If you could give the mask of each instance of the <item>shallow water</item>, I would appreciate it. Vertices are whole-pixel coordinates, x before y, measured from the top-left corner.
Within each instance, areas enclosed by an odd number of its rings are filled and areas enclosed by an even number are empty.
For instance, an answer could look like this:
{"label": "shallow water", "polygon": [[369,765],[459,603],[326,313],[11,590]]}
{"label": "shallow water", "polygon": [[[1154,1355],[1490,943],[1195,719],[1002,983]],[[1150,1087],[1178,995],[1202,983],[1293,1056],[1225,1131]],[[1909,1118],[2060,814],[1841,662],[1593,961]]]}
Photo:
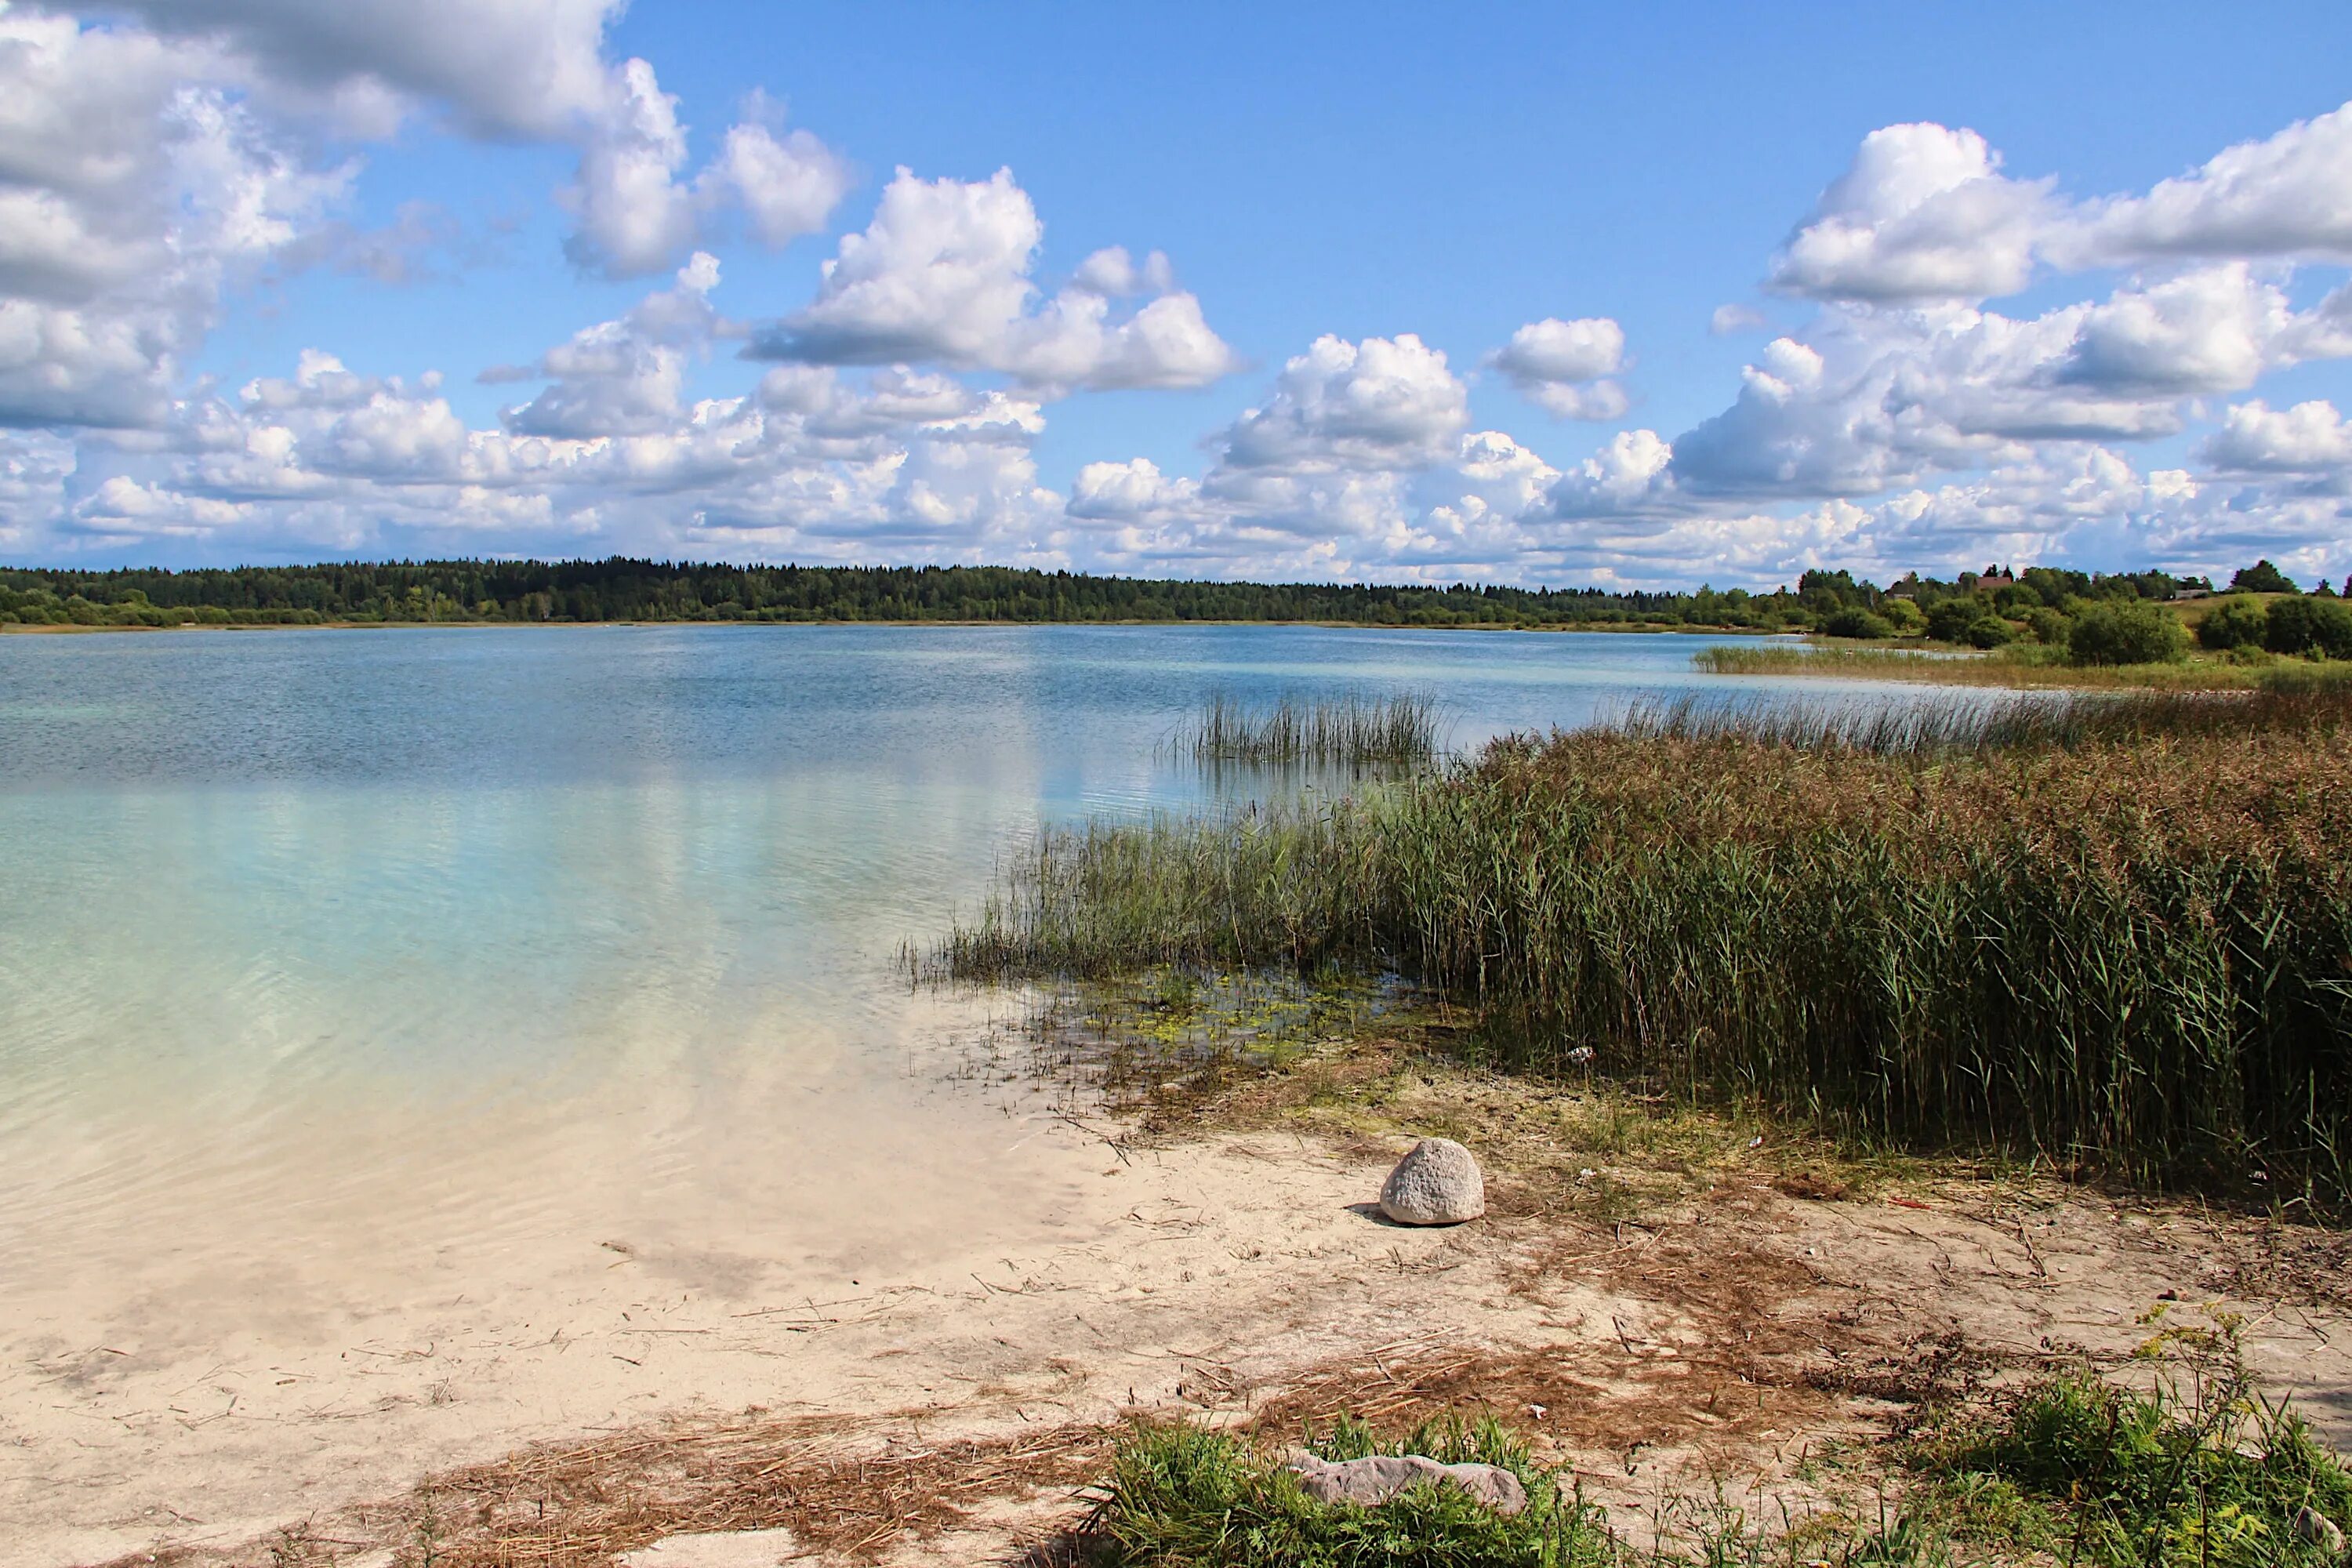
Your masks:
{"label": "shallow water", "polygon": [[[1005,849],[1039,820],[1179,805],[1265,780],[1206,781],[1160,745],[1213,689],[1251,698],[1413,688],[1441,700],[1456,745],[1507,730],[1576,724],[1637,697],[1691,689],[1828,698],[1841,689],[1696,676],[1691,637],[1362,631],[1292,627],[612,627],[0,637],[0,1282],[85,1275],[124,1297],[150,1283],[160,1252],[206,1249],[227,1298],[362,1227],[375,1243],[497,1247],[629,1211],[710,1224],[762,1201],[781,1151],[817,1159],[845,1193],[944,1184],[992,1148],[980,1110],[945,1068],[970,1010],[909,992],[893,968],[902,942],[928,940],[981,895]],[[896,1254],[960,1223],[935,1205],[902,1233],[877,1226],[855,1244]]]}

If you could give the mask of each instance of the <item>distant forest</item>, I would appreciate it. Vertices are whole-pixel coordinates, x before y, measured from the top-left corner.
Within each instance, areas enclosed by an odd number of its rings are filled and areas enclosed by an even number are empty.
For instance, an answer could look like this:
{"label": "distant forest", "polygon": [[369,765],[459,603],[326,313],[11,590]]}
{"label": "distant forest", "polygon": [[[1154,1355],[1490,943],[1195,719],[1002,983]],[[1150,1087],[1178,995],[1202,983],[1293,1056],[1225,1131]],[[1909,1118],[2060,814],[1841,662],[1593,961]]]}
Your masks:
{"label": "distant forest", "polygon": [[2021,585],[2053,604],[2067,598],[2165,598],[2210,584],[2155,572],[2095,575],[2036,567],[2011,576],[1994,568],[1947,583],[1912,576],[1884,589],[1843,572],[1807,572],[1794,588],[1659,593],[1456,585],[1451,587],[1287,584],[1142,579],[986,566],[820,567],[671,563],[616,557],[600,562],[425,561],[166,571],[0,568],[0,624],[108,626],[666,621],[1095,623],[1243,621],[1417,626],[1691,626],[1762,630],[1811,629],[1843,611],[1878,611],[1896,598],[1926,610],[1943,599]]}

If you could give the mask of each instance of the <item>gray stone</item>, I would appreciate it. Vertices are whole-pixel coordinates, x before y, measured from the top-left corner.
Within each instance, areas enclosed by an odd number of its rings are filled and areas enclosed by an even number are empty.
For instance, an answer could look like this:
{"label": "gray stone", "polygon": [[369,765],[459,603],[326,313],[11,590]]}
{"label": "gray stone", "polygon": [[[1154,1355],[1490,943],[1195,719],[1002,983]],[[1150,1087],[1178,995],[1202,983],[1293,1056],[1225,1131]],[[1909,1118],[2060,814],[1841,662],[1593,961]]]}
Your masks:
{"label": "gray stone", "polygon": [[2344,1531],[2323,1513],[2308,1505],[2298,1508],[2293,1521],[2293,1531],[2297,1540],[2307,1545],[2317,1547],[2326,1555],[2339,1557],[2345,1553],[2347,1540]]}
{"label": "gray stone", "polygon": [[1380,1199],[1381,1210],[1393,1222],[1407,1225],[1448,1225],[1475,1219],[1485,1215],[1484,1176],[1470,1152],[1460,1143],[1443,1138],[1423,1139],[1399,1163],[1385,1182]]}
{"label": "gray stone", "polygon": [[1423,1456],[1379,1456],[1347,1461],[1327,1461],[1304,1452],[1295,1453],[1286,1467],[1298,1477],[1301,1489],[1322,1503],[1377,1507],[1417,1484],[1431,1483],[1455,1486],[1495,1512],[1508,1515],[1519,1513],[1528,1505],[1524,1487],[1516,1474],[1499,1467],[1473,1463],[1446,1465]]}

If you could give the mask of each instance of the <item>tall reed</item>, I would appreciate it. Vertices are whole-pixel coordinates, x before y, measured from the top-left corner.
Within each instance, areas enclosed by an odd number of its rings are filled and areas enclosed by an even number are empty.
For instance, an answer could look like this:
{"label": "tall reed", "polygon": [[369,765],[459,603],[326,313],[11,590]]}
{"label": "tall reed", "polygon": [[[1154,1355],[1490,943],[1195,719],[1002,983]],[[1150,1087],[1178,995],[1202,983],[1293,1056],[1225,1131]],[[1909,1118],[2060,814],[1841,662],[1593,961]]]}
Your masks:
{"label": "tall reed", "polygon": [[1969,721],[1906,718],[1888,723],[1655,709],[1596,731],[1503,741],[1437,774],[1310,806],[1070,829],[1040,836],[995,898],[942,944],[955,974],[1113,973],[1144,963],[1391,968],[1482,1009],[1501,1048],[1518,1066],[1545,1069],[1590,1045],[1606,1066],[1706,1092],[1753,1094],[1861,1132],[1930,1144],[1982,1143],[2096,1166],[2150,1184],[2267,1193],[2342,1211],[2352,1195],[2352,689],[2305,692],[2107,699],[1987,708]]}
{"label": "tall reed", "polygon": [[1433,760],[1440,747],[1440,714],[1435,701],[1423,694],[1402,693],[1376,698],[1351,693],[1334,699],[1309,700],[1287,695],[1266,706],[1253,707],[1230,695],[1218,692],[1208,699],[1199,718],[1175,736],[1176,750],[1202,763],[1298,763],[1410,766]]}

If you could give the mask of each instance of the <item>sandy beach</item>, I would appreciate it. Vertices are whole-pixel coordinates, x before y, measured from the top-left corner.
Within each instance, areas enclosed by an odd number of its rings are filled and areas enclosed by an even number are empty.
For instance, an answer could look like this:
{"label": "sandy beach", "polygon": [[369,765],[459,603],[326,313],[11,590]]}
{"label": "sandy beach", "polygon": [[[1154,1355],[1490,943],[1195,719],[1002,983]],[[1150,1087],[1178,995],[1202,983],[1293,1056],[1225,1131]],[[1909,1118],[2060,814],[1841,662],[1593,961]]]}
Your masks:
{"label": "sandy beach", "polygon": [[[822,1265],[810,1248],[844,1214],[780,1215],[765,1232],[649,1240],[617,1224],[578,1230],[562,1247],[388,1258],[377,1288],[325,1308],[289,1278],[282,1310],[254,1310],[252,1281],[201,1276],[100,1313],[56,1282],[10,1281],[0,1404],[0,1515],[16,1521],[8,1560],[46,1568],[110,1561],[393,1563],[415,1546],[421,1508],[456,1540],[499,1524],[498,1489],[551,1466],[629,1482],[636,1545],[706,1518],[795,1523],[808,1561],[1002,1562],[1072,1519],[1068,1468],[1122,1418],[1142,1414],[1264,1423],[1348,1408],[1388,1415],[1483,1404],[1530,1426],[1603,1498],[1633,1506],[1706,1473],[1769,1479],[1825,1436],[1866,1429],[1924,1366],[2022,1369],[2071,1348],[2116,1358],[2147,1334],[2139,1316],[2159,1300],[2222,1304],[2248,1313],[2250,1358],[2274,1392],[2292,1392],[2332,1441],[2352,1439],[2352,1274],[2336,1238],[2083,1194],[1957,1182],[1914,1195],[1818,1202],[1788,1195],[1761,1163],[1636,1224],[1598,1225],[1545,1200],[1542,1173],[1498,1168],[1495,1213],[1472,1226],[1419,1230],[1388,1225],[1370,1202],[1399,1142],[1259,1128],[1169,1140],[1041,1102],[1008,1130],[988,1180],[877,1189],[867,1225]],[[820,1500],[841,1465],[908,1468],[917,1485],[894,1511]],[[725,1481],[750,1454],[772,1475],[809,1478],[802,1501],[745,1502]]]}

